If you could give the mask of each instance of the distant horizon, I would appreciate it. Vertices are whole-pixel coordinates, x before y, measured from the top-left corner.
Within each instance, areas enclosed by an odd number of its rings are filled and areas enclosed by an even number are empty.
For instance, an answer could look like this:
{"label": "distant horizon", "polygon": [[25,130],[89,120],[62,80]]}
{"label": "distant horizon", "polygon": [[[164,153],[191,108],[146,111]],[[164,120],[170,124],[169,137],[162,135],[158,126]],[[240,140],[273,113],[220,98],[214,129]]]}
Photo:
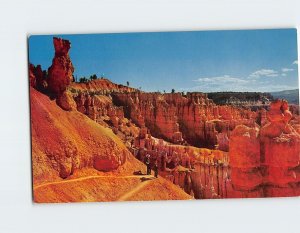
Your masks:
{"label": "distant horizon", "polygon": [[[175,89],[175,93],[198,93],[196,92],[203,93],[216,93],[220,92],[227,93],[266,93],[270,94],[275,93],[289,91],[298,91],[299,93],[299,88],[295,88],[293,89],[287,89],[275,91],[262,91],[264,92],[258,91],[211,91],[207,92],[199,91],[176,91]],[[134,88],[143,92],[150,93],[164,93],[164,89],[163,91],[145,91],[142,89],[138,89],[140,88],[133,87],[129,85],[130,88]],[[170,94],[168,93],[172,93],[172,90],[165,90],[165,93]],[[126,86],[128,85],[120,83],[116,83],[114,84]],[[108,80],[112,82],[108,77],[104,77],[102,78],[107,80]],[[100,80],[101,78],[97,76],[97,78],[96,80]],[[88,79],[88,81],[96,81],[94,80],[92,80]],[[80,83],[77,79],[77,82],[75,83]]]}
{"label": "distant horizon", "polygon": [[265,30],[244,30],[210,31],[168,32],[124,33],[102,34],[52,35],[33,35],[29,37],[29,62],[35,65],[41,64],[43,71],[50,66],[54,55],[53,38],[55,36],[70,40],[71,44],[70,57],[75,68],[74,75],[77,79],[95,74],[99,77],[103,76],[115,83],[126,85],[128,81],[132,87],[148,92],[171,92],[172,88],[177,92],[202,92],[206,93],[215,92],[274,92],[299,89],[298,72],[297,36],[296,29],[269,29]]}
{"label": "distant horizon", "polygon": [[[197,91],[176,91],[175,89],[175,93],[183,93],[181,92],[190,93],[198,93],[196,92],[202,93],[215,93],[220,92],[229,93],[233,92],[231,93],[272,93],[279,92],[290,91],[294,91],[298,90],[299,92],[299,88],[296,88],[292,89],[287,89],[275,91],[262,91],[264,92],[258,91],[211,91],[207,92]],[[97,76],[97,79],[93,80],[91,80],[87,77],[84,77],[88,79],[88,82],[91,81],[99,80],[103,78],[104,79],[108,80],[112,82],[108,77],[101,77]],[[142,89],[140,90],[149,93],[158,93],[156,92],[164,93],[164,90],[162,91],[145,91]],[[113,82],[113,83],[118,85],[122,85],[126,87],[127,86],[126,84],[118,83]],[[166,91],[165,93],[170,93],[173,91],[171,90],[165,90]],[[133,88],[139,90],[139,88],[133,87],[129,85],[128,87]],[[76,83],[80,83],[77,79]]]}

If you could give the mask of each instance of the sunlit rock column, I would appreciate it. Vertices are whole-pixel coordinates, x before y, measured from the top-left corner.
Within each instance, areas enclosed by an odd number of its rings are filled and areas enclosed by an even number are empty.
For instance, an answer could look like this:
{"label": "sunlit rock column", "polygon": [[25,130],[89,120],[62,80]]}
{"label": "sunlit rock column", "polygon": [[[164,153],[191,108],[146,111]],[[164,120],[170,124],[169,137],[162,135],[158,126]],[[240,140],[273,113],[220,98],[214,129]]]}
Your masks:
{"label": "sunlit rock column", "polygon": [[264,126],[261,130],[261,140],[263,164],[266,166],[265,181],[265,195],[274,197],[279,196],[296,196],[300,195],[300,190],[299,186],[300,178],[300,168],[299,164],[300,150],[300,136],[292,127],[289,123],[292,117],[291,113],[288,109],[288,103],[285,101],[279,100],[271,103],[269,112],[267,112],[267,116],[269,123]]}
{"label": "sunlit rock column", "polygon": [[259,128],[250,128],[244,125],[240,125],[235,128],[231,134],[229,145],[229,152],[231,172],[231,176],[232,188],[231,193],[228,194],[228,197],[263,197],[263,190],[261,186],[263,180],[261,171],[260,166],[260,153]]}

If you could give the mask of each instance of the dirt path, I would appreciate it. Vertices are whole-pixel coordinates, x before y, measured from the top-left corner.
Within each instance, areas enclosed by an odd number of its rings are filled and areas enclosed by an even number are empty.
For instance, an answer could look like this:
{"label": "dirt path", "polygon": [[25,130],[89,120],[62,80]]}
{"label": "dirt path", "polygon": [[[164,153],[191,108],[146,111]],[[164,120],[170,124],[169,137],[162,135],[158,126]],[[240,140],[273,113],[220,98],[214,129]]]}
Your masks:
{"label": "dirt path", "polygon": [[125,201],[130,197],[137,193],[143,188],[151,183],[152,179],[144,181],[138,185],[133,189],[121,196],[117,201]]}
{"label": "dirt path", "polygon": [[[58,181],[51,182],[38,185],[35,185],[33,189],[35,190],[49,185],[67,183],[81,181],[90,179],[101,178],[112,178],[116,179],[131,178],[135,178],[139,179],[144,178],[150,178],[153,176],[147,175],[137,175],[119,176],[100,176],[97,175],[93,176],[89,176],[73,179]],[[145,181],[140,184],[147,183],[146,181]]]}

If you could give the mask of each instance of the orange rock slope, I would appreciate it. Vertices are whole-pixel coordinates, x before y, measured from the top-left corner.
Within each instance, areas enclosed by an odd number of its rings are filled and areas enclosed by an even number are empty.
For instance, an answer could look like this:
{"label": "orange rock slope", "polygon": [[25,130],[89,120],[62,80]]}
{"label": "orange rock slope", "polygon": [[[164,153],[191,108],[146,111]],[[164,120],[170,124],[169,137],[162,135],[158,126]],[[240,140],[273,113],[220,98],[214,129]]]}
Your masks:
{"label": "orange rock slope", "polygon": [[[142,163],[135,159],[116,135],[108,128],[103,127],[77,111],[68,112],[63,110],[56,105],[55,101],[51,101],[48,97],[32,88],[30,89],[31,103],[32,152],[34,201],[39,202],[60,202],[93,201],[111,201],[116,200],[137,187],[142,184],[141,177],[132,175],[134,171],[140,170],[144,171],[145,167]],[[158,181],[145,181],[150,192],[144,192],[142,188],[135,191],[141,198],[140,200],[153,200],[159,197],[163,199],[191,199],[191,197],[168,181],[164,180],[161,177]],[[132,200],[130,194],[125,200]],[[156,183],[163,183],[162,187],[156,184]]]}
{"label": "orange rock slope", "polygon": [[[70,43],[62,39],[54,38],[55,54],[52,65],[49,69],[49,75],[42,71],[39,66],[35,67],[31,64],[29,70],[30,86],[31,126],[32,152],[33,186],[34,202],[63,202],[133,200],[138,194],[139,200],[172,199],[193,199],[189,195],[168,181],[161,178],[152,180],[153,176],[146,176],[132,175],[137,171],[144,171],[146,166],[134,158],[120,139],[109,127],[104,127],[77,110],[77,105],[70,92],[66,91],[73,73],[73,67],[68,54]],[[115,112],[116,116],[123,117]]]}

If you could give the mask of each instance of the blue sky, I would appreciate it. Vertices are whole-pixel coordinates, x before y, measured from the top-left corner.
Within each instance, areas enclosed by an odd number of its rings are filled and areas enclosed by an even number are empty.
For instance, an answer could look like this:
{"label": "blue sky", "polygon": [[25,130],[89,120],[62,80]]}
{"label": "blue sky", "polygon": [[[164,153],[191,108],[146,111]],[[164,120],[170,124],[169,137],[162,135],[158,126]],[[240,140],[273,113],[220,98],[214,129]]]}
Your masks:
{"label": "blue sky", "polygon": [[[277,91],[298,88],[297,34],[295,29],[279,29],[277,30],[251,30],[217,31],[169,32],[143,33],[63,35],[55,35],[71,41],[70,57],[75,68],[74,75],[78,77],[103,74],[113,82],[123,84],[129,81],[131,86],[147,91],[165,91],[170,92],[173,87],[177,91],[200,91],[204,92],[223,91]],[[35,65],[41,64],[43,69],[47,69],[51,64],[54,53],[54,49],[52,39],[54,35],[36,35],[29,38],[29,61]]]}

